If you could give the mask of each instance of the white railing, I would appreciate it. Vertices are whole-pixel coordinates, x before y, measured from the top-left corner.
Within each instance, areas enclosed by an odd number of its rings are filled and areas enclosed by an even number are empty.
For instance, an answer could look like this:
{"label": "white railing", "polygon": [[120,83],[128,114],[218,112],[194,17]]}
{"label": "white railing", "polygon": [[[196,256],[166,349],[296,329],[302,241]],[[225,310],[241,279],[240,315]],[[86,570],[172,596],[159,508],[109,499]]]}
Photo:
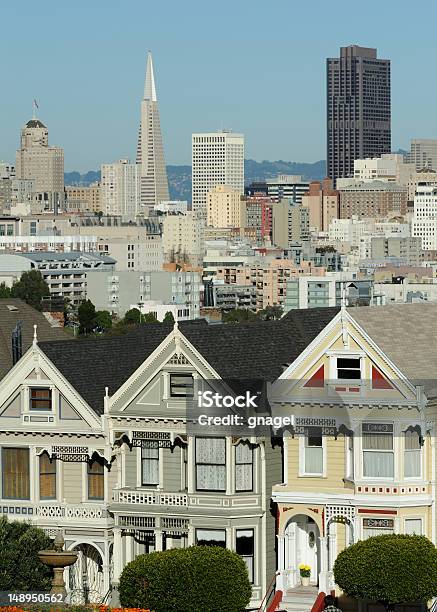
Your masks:
{"label": "white railing", "polygon": [[43,518],[62,518],[82,520],[95,520],[102,519],[107,517],[106,506],[79,505],[61,504],[44,504],[36,507],[36,516]]}
{"label": "white railing", "polygon": [[117,503],[130,504],[153,505],[178,506],[188,506],[188,498],[187,494],[181,493],[162,492],[156,491],[145,491],[123,490],[114,491],[113,497],[113,501]]}

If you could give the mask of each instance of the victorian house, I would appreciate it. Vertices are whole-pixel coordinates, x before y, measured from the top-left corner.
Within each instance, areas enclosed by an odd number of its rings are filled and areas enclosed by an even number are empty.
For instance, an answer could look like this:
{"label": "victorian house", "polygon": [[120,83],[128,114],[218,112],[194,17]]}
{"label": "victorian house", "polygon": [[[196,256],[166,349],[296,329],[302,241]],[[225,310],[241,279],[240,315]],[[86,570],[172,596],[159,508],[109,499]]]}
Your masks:
{"label": "victorian house", "polygon": [[299,564],[304,563],[311,566],[311,583],[326,592],[334,587],[332,569],[336,556],[346,546],[358,540],[385,533],[423,534],[436,543],[435,489],[436,483],[435,429],[437,384],[437,306],[430,304],[409,304],[396,306],[342,309],[284,371],[271,389],[272,411],[276,414],[293,415],[293,423],[284,436],[284,480],[273,488],[272,499],[278,508],[278,589],[292,592],[299,583]]}
{"label": "victorian house", "polygon": [[186,411],[192,400],[196,381],[203,380],[211,385],[223,379],[260,379],[272,382],[330,322],[337,309],[324,309],[320,311],[295,311],[279,322],[260,322],[248,325],[209,326],[204,322],[141,326],[124,335],[105,338],[40,342],[37,328],[30,348],[0,381],[0,487],[2,512],[15,519],[30,520],[53,535],[61,529],[68,548],[79,551],[79,561],[65,574],[72,601],[112,599],[123,567],[138,554],[197,544],[227,546],[244,558],[253,587],[252,606],[258,606],[276,573],[276,511],[271,506],[272,486],[283,481],[282,441],[273,436],[194,435],[187,430]]}

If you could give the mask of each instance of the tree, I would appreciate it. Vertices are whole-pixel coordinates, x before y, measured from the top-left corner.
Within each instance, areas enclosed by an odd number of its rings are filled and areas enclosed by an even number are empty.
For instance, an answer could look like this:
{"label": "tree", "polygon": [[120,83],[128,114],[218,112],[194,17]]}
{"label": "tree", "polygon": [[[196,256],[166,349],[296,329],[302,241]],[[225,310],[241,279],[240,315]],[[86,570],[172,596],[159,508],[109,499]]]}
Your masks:
{"label": "tree", "polygon": [[96,312],[94,304],[88,299],[82,301],[78,308],[79,332],[81,334],[91,333],[96,325]]}
{"label": "tree", "polygon": [[223,314],[223,323],[235,323],[246,322],[251,321],[256,319],[256,315],[252,311],[248,309],[237,308],[229,311],[229,312]]}
{"label": "tree", "polygon": [[139,324],[141,320],[141,314],[138,308],[132,308],[126,312],[123,320],[124,324],[128,325],[135,324]]}
{"label": "tree", "polygon": [[142,318],[143,323],[147,323],[146,324],[150,323],[154,324],[159,322],[156,316],[153,312],[148,312],[150,313],[146,313]]}
{"label": "tree", "polygon": [[194,546],[183,549],[172,549],[162,552],[155,552],[139,556],[125,567],[120,578],[119,588],[120,600],[123,607],[146,608],[159,612],[183,611],[188,612],[216,612],[221,609],[230,612],[242,612],[250,601],[251,587],[246,566],[241,557],[232,551],[220,547]]}
{"label": "tree", "polygon": [[273,306],[268,306],[264,309],[260,310],[258,313],[258,317],[263,320],[277,320],[281,318],[283,314],[283,310],[282,306],[277,305]]}
{"label": "tree", "polygon": [[9,521],[3,514],[0,518],[0,591],[50,591],[52,571],[41,563],[38,557],[38,551],[51,547],[51,540],[41,529],[37,528],[26,522],[18,521]]}
{"label": "tree", "polygon": [[342,551],[338,556],[334,565],[334,580],[346,594],[359,600],[365,599],[382,603],[387,611],[393,610],[396,603],[426,602],[437,595],[437,549],[425,536],[391,534],[372,537],[364,541],[359,541]]}
{"label": "tree", "polygon": [[163,322],[165,323],[169,323],[174,324],[175,322],[175,320],[173,315],[171,311],[167,311],[164,317]]}
{"label": "tree", "polygon": [[11,288],[8,287],[5,283],[6,282],[2,282],[0,285],[0,298],[9,298],[11,295]]}
{"label": "tree", "polygon": [[111,315],[108,311],[104,310],[100,311],[97,311],[95,317],[95,323],[101,330],[105,331],[112,328],[112,319]]}
{"label": "tree", "polygon": [[23,273],[18,281],[13,284],[10,295],[15,298],[19,298],[37,310],[41,310],[42,306],[42,298],[49,296],[50,292],[48,285],[41,274],[38,270],[30,270]]}

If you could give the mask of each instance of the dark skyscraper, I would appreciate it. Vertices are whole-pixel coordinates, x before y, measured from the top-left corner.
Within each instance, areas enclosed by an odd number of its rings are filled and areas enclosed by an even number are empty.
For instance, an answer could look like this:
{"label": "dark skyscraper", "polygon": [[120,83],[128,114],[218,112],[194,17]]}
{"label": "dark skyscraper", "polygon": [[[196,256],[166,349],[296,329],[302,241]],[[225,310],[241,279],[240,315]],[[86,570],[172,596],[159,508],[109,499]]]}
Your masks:
{"label": "dark skyscraper", "polygon": [[340,48],[340,58],[327,58],[327,172],[330,179],[353,176],[355,159],[374,157],[391,152],[391,102],[390,79],[390,60],[377,59],[377,50],[354,45]]}

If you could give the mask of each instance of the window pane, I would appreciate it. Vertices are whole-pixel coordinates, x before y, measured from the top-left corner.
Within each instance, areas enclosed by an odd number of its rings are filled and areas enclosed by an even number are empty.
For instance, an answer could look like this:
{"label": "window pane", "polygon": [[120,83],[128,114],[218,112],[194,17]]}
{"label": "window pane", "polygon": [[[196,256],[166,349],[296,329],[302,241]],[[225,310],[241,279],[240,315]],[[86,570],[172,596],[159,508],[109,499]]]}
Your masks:
{"label": "window pane", "polygon": [[253,450],[248,444],[240,443],[235,447],[236,457],[236,463],[252,463]]}
{"label": "window pane", "polygon": [[225,491],[226,489],[226,470],[225,466],[207,465],[198,465],[196,471],[196,484],[198,490]]}
{"label": "window pane", "polygon": [[405,522],[405,534],[410,535],[416,534],[417,535],[422,535],[422,520],[420,519],[406,519]]}
{"label": "window pane", "polygon": [[244,464],[242,465],[236,465],[236,483],[235,487],[237,492],[246,491],[253,491],[253,468],[252,464]]}
{"label": "window pane", "polygon": [[362,440],[363,448],[367,450],[393,450],[393,434],[371,434],[363,433]]}
{"label": "window pane", "polygon": [[157,443],[152,441],[141,447],[142,467],[142,485],[159,485],[159,448]]}
{"label": "window pane", "polygon": [[245,562],[248,571],[250,582],[253,583],[254,581],[254,533],[251,529],[249,530],[237,530],[236,535],[236,552],[242,557]]}
{"label": "window pane", "polygon": [[98,461],[94,461],[90,464],[88,464],[88,498],[91,499],[101,500],[104,499],[104,468],[102,464]]}
{"label": "window pane", "polygon": [[323,474],[323,448],[319,447],[306,447],[305,450],[305,473],[312,474]]}
{"label": "window pane", "polygon": [[358,370],[354,370],[340,369],[340,367],[337,371],[337,375],[339,379],[354,380],[361,379],[361,372]]}
{"label": "window pane", "polygon": [[193,386],[194,388],[193,376],[190,374],[170,374],[170,393],[171,397],[193,397]]}
{"label": "window pane", "polygon": [[29,452],[29,448],[2,448],[2,484],[3,498],[8,499],[30,499],[30,479]]}
{"label": "window pane", "polygon": [[420,450],[420,445],[419,436],[417,432],[415,431],[408,431],[406,432],[405,433],[405,449],[408,450]]}
{"label": "window pane", "polygon": [[393,478],[394,474],[394,457],[392,452],[363,451],[363,475],[367,477],[386,477]]}
{"label": "window pane", "polygon": [[56,499],[56,460],[51,460],[47,453],[42,454],[39,458],[40,491],[40,499]]}
{"label": "window pane", "polygon": [[209,463],[221,465],[225,465],[226,453],[226,444],[224,438],[196,438],[196,463]]}
{"label": "window pane", "polygon": [[406,478],[421,477],[421,450],[407,450],[404,454],[404,475]]}
{"label": "window pane", "polygon": [[47,388],[30,388],[30,410],[51,410],[51,389]]}
{"label": "window pane", "polygon": [[307,436],[306,439],[306,446],[309,447],[322,447],[322,437],[320,436]]}
{"label": "window pane", "polygon": [[338,368],[351,368],[360,369],[360,359],[358,358],[337,358],[337,364]]}
{"label": "window pane", "polygon": [[212,530],[196,529],[196,540],[198,545],[215,546],[226,547],[226,532],[223,530]]}

